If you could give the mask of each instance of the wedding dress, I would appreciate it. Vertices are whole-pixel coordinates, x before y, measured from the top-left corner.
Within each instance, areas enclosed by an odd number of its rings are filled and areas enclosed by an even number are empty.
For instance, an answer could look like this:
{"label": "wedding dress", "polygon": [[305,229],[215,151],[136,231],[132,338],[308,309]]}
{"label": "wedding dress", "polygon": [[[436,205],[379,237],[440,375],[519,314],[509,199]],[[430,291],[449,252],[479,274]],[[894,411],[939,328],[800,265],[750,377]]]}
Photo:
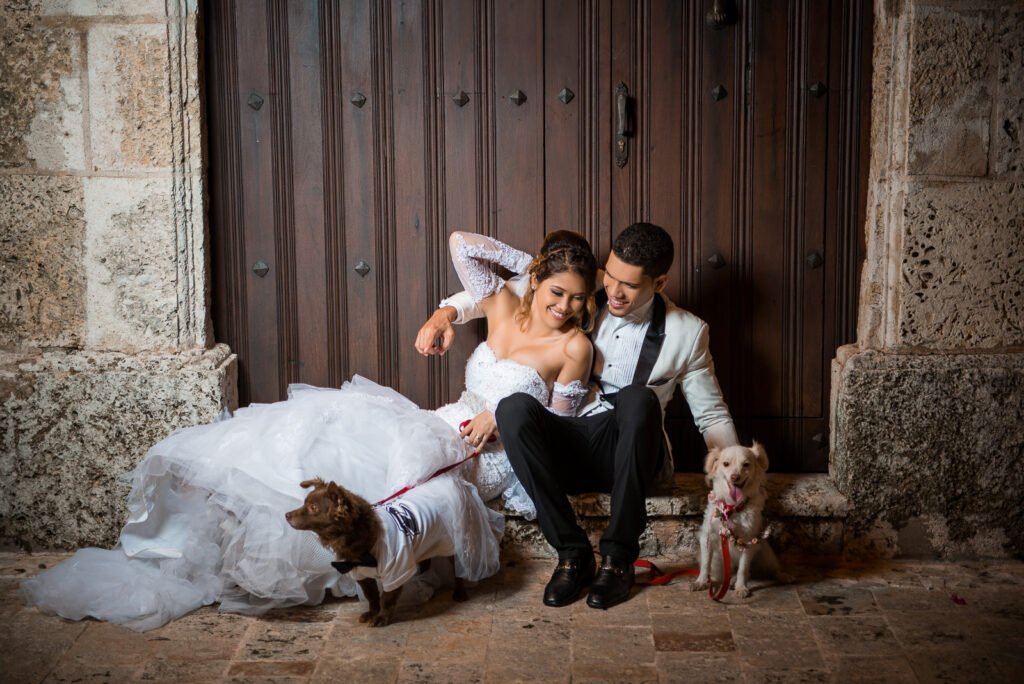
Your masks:
{"label": "wedding dress", "polygon": [[[466,363],[466,388],[459,400],[435,411],[423,410],[397,392],[357,376],[337,390],[292,384],[287,401],[252,405],[214,423],[179,430],[152,447],[136,469],[123,477],[131,487],[128,502],[129,517],[113,550],[89,548],[20,585],[27,604],[72,620],[92,616],[144,632],[217,600],[224,611],[258,614],[275,607],[320,603],[328,590],[337,595],[358,595],[356,583],[330,566],[334,557],[311,532],[294,530],[283,514],[301,505],[306,493],[298,483],[316,477],[334,481],[374,503],[469,455],[457,426],[515,392],[526,392],[546,405],[578,407],[586,391],[581,382],[549,389],[535,368],[497,358],[486,342],[480,344]],[[448,474],[436,491],[455,547],[455,574],[473,582],[497,571],[504,518],[483,503],[502,495],[507,508],[532,517],[536,509],[516,478],[499,441],[487,445],[476,458]],[[430,586],[419,588],[420,597],[429,596]]]}

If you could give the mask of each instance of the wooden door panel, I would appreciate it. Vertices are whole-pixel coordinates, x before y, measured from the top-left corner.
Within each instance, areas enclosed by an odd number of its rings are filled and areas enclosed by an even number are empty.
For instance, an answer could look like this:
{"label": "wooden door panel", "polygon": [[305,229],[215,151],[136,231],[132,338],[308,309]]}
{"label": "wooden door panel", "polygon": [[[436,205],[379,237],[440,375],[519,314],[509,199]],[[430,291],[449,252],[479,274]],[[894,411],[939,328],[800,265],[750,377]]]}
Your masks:
{"label": "wooden door panel", "polygon": [[[582,92],[580,82],[581,66],[584,60],[581,32],[584,25],[583,13],[589,11],[589,4],[568,0],[548,0],[544,5],[544,70],[543,91],[537,94],[543,96],[543,160],[544,198],[543,215],[546,232],[561,229],[581,230],[580,214],[581,192],[587,181],[582,164],[583,142],[581,136],[580,99],[577,95]],[[559,98],[559,93],[566,89],[566,102]]]}
{"label": "wooden door panel", "polygon": [[[337,15],[339,40],[336,47],[341,50],[341,58],[336,65],[340,72],[340,89],[335,94],[337,120],[329,123],[340,131],[341,147],[336,151],[342,162],[338,188],[341,194],[341,246],[343,258],[339,262],[339,280],[344,290],[343,352],[347,362],[343,368],[343,377],[359,374],[382,383],[389,365],[382,355],[387,332],[382,297],[384,287],[382,262],[386,205],[382,201],[385,150],[379,128],[386,114],[385,101],[389,94],[384,90],[378,65],[380,61],[380,8],[373,2],[342,3]],[[355,270],[361,260],[371,268],[364,276]],[[352,100],[361,96],[366,99],[360,107]]]}
{"label": "wooden door panel", "polygon": [[[539,242],[544,230],[544,152],[543,119],[545,95],[544,90],[544,3],[540,0],[525,0],[521,2],[498,2],[493,4],[490,29],[494,34],[490,58],[493,70],[493,135],[495,153],[492,158],[494,211],[492,236],[527,250]],[[518,91],[522,92],[527,99],[519,105],[511,97]]]}
{"label": "wooden door panel", "polygon": [[[252,6],[236,5],[234,15],[238,30],[237,41],[238,88],[234,95],[241,100],[239,128],[241,174],[246,186],[243,190],[241,224],[244,228],[240,276],[246,280],[245,296],[246,325],[249,335],[243,348],[253,401],[274,401],[279,395],[287,377],[287,366],[281,363],[281,347],[277,324],[281,296],[286,290],[287,272],[277,258],[281,249],[276,238],[280,223],[280,200],[272,190],[279,180],[274,173],[273,156],[280,153],[281,139],[277,124],[281,103],[269,94],[280,86],[272,81],[274,70],[267,68],[272,58],[269,47],[272,11],[268,3],[258,3],[259,12],[252,11]],[[250,269],[261,259],[271,268],[262,278]],[[257,100],[250,100],[250,94],[263,99],[262,105],[256,108]],[[257,191],[262,182],[270,192]]]}
{"label": "wooden door panel", "polygon": [[[282,170],[286,196],[291,196],[291,218],[294,251],[295,317],[294,322],[296,342],[295,357],[287,360],[295,381],[318,385],[330,384],[329,335],[330,318],[327,314],[330,304],[327,283],[328,268],[324,192],[324,141],[323,120],[320,116],[297,120],[289,115],[290,146],[292,163]],[[321,64],[321,43],[320,15],[318,3],[291,3],[287,6],[288,50],[286,78],[290,95],[288,112],[302,112],[313,103],[319,108],[324,95]]]}
{"label": "wooden door panel", "polygon": [[697,85],[693,69],[692,41],[681,39],[688,24],[683,15],[693,13],[694,4],[661,0],[651,3],[649,15],[649,39],[652,57],[645,104],[640,108],[643,112],[642,126],[648,130],[651,141],[646,156],[649,179],[646,204],[649,208],[650,216],[672,233],[676,246],[676,256],[666,289],[680,306],[692,306],[686,298],[694,288],[688,277],[696,271],[690,267],[693,247],[688,238],[697,222],[693,216],[684,213],[684,207],[692,207],[695,193],[687,192],[692,178],[697,177],[692,167],[694,111],[692,106]]}
{"label": "wooden door panel", "polygon": [[[490,35],[489,29],[490,17],[488,4],[472,0],[457,0],[439,5],[441,37],[435,42],[438,58],[442,63],[443,84],[439,91],[436,109],[440,124],[442,156],[427,163],[435,170],[439,203],[438,237],[443,240],[434,256],[435,271],[442,275],[438,286],[440,296],[460,290],[460,283],[448,257],[447,246],[443,241],[451,231],[487,232],[491,224],[491,158],[493,151],[490,144],[491,99],[488,74]],[[434,406],[458,399],[462,390],[463,380],[461,371],[479,339],[480,323],[464,327],[445,356],[429,366],[439,375],[438,391],[428,404]],[[466,101],[461,105],[452,99],[465,92]],[[424,317],[436,306],[436,301],[430,303]]]}
{"label": "wooden door panel", "polygon": [[[433,93],[437,74],[430,48],[435,7],[427,3],[397,3],[391,6],[388,53],[393,81],[390,88],[389,117],[393,124],[393,147],[386,156],[393,162],[393,180],[386,184],[394,210],[389,248],[390,276],[386,278],[388,292],[384,308],[393,320],[386,357],[391,360],[393,369],[389,384],[421,405],[427,405],[431,399],[429,366],[412,346],[423,313],[437,297],[437,266],[425,258],[444,249],[438,242],[436,210],[429,196],[430,172],[424,162],[435,157],[435,139],[436,123]],[[402,314],[407,311],[419,313],[418,317]]]}

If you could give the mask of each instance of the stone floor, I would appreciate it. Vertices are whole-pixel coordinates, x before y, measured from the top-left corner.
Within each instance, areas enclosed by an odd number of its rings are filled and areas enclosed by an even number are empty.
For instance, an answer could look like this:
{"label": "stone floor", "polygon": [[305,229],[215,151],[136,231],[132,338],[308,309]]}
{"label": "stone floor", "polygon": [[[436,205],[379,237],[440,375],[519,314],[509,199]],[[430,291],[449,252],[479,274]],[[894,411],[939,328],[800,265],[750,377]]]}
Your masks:
{"label": "stone floor", "polygon": [[356,622],[360,607],[355,599],[333,599],[320,606],[287,609],[256,618],[218,613],[214,607],[203,608],[167,626],[142,634],[97,621],[69,622],[22,606],[17,582],[63,557],[0,553],[0,682],[176,681],[215,682],[316,682],[320,681],[455,682],[562,681],[998,682],[1024,680],[1024,563],[901,562],[866,565],[785,561],[797,579],[790,585],[757,585],[751,598],[713,603],[705,593],[690,593],[686,577],[665,586],[637,588],[629,601],[606,612],[589,609],[583,601],[562,609],[544,608],[539,599],[551,567],[551,561],[506,561],[501,573],[470,590],[470,600],[459,605],[442,593],[417,609],[402,609],[395,624],[374,630]]}

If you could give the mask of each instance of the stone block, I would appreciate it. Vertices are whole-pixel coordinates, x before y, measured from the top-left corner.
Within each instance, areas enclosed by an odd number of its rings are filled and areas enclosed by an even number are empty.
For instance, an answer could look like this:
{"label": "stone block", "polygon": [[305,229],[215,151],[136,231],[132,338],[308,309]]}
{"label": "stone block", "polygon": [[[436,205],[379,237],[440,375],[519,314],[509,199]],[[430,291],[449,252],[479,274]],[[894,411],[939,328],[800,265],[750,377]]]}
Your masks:
{"label": "stone block", "polygon": [[999,49],[998,94],[996,101],[995,150],[994,169],[996,176],[1019,179],[1024,178],[1024,111],[1024,9],[1018,5],[1003,7],[997,25],[997,42]]}
{"label": "stone block", "polygon": [[208,422],[217,417],[223,408],[236,406],[236,358],[224,344],[208,350],[197,349],[176,354],[137,354],[86,352],[50,352],[31,358],[0,357],[0,479],[4,484],[4,496],[0,498],[0,543],[40,549],[68,549],[91,545],[112,545],[127,514],[123,504],[128,492],[119,482],[117,476],[134,468],[150,446],[177,428]]}
{"label": "stone block", "polygon": [[50,170],[83,170],[85,165],[83,122],[81,35],[73,27],[49,25],[41,22],[39,13],[32,3],[5,3],[0,13],[0,104],[0,167],[31,167]]}
{"label": "stone block", "polygon": [[92,159],[95,170],[112,170],[169,168],[172,163],[173,152],[170,137],[170,69],[166,24],[97,24],[88,31],[88,62]]}
{"label": "stone block", "polygon": [[1024,344],[1024,211],[1024,186],[1008,183],[915,183],[908,187],[905,209],[899,335],[901,345],[941,349],[993,348]]}
{"label": "stone block", "polygon": [[866,351],[850,356],[841,373],[832,468],[836,485],[852,505],[845,522],[850,549],[895,555],[912,551],[946,558],[1024,556],[1024,510],[1016,493],[1024,490],[1024,472],[1019,461],[1024,449],[1024,354],[920,355]]}
{"label": "stone block", "polygon": [[157,17],[163,17],[165,13],[165,0],[41,0],[41,10],[44,15],[59,16],[64,15],[77,17],[94,16],[134,16],[145,15]]}
{"label": "stone block", "polygon": [[84,204],[81,178],[14,175],[0,177],[0,319],[0,348],[45,347],[80,347],[84,336],[85,320],[85,282],[83,264],[85,235]]}
{"label": "stone block", "polygon": [[148,349],[172,349],[178,344],[178,271],[177,228],[174,222],[171,178],[100,178],[84,179],[85,218],[87,225],[85,268],[88,282],[87,295],[88,328],[87,343],[90,348],[129,351]]}
{"label": "stone block", "polygon": [[990,129],[994,95],[992,88],[996,67],[992,58],[994,37],[994,17],[992,11],[954,7],[917,6],[914,14],[910,58],[908,152],[907,169],[909,173],[954,176],[985,176],[988,171]]}

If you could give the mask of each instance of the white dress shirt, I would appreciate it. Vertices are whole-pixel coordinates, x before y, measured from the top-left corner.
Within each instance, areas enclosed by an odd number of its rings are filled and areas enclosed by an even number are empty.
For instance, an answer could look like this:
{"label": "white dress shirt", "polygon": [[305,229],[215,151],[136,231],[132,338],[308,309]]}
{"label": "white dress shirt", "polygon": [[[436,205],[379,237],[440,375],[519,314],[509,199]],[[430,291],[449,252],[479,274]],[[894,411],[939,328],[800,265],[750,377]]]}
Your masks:
{"label": "white dress shirt", "polygon": [[[654,298],[622,317],[613,316],[606,307],[600,314],[592,337],[595,351],[594,369],[603,394],[610,394],[618,391],[632,383],[646,333],[650,324]],[[603,405],[600,410],[596,410],[590,413],[597,413],[609,407]]]}

